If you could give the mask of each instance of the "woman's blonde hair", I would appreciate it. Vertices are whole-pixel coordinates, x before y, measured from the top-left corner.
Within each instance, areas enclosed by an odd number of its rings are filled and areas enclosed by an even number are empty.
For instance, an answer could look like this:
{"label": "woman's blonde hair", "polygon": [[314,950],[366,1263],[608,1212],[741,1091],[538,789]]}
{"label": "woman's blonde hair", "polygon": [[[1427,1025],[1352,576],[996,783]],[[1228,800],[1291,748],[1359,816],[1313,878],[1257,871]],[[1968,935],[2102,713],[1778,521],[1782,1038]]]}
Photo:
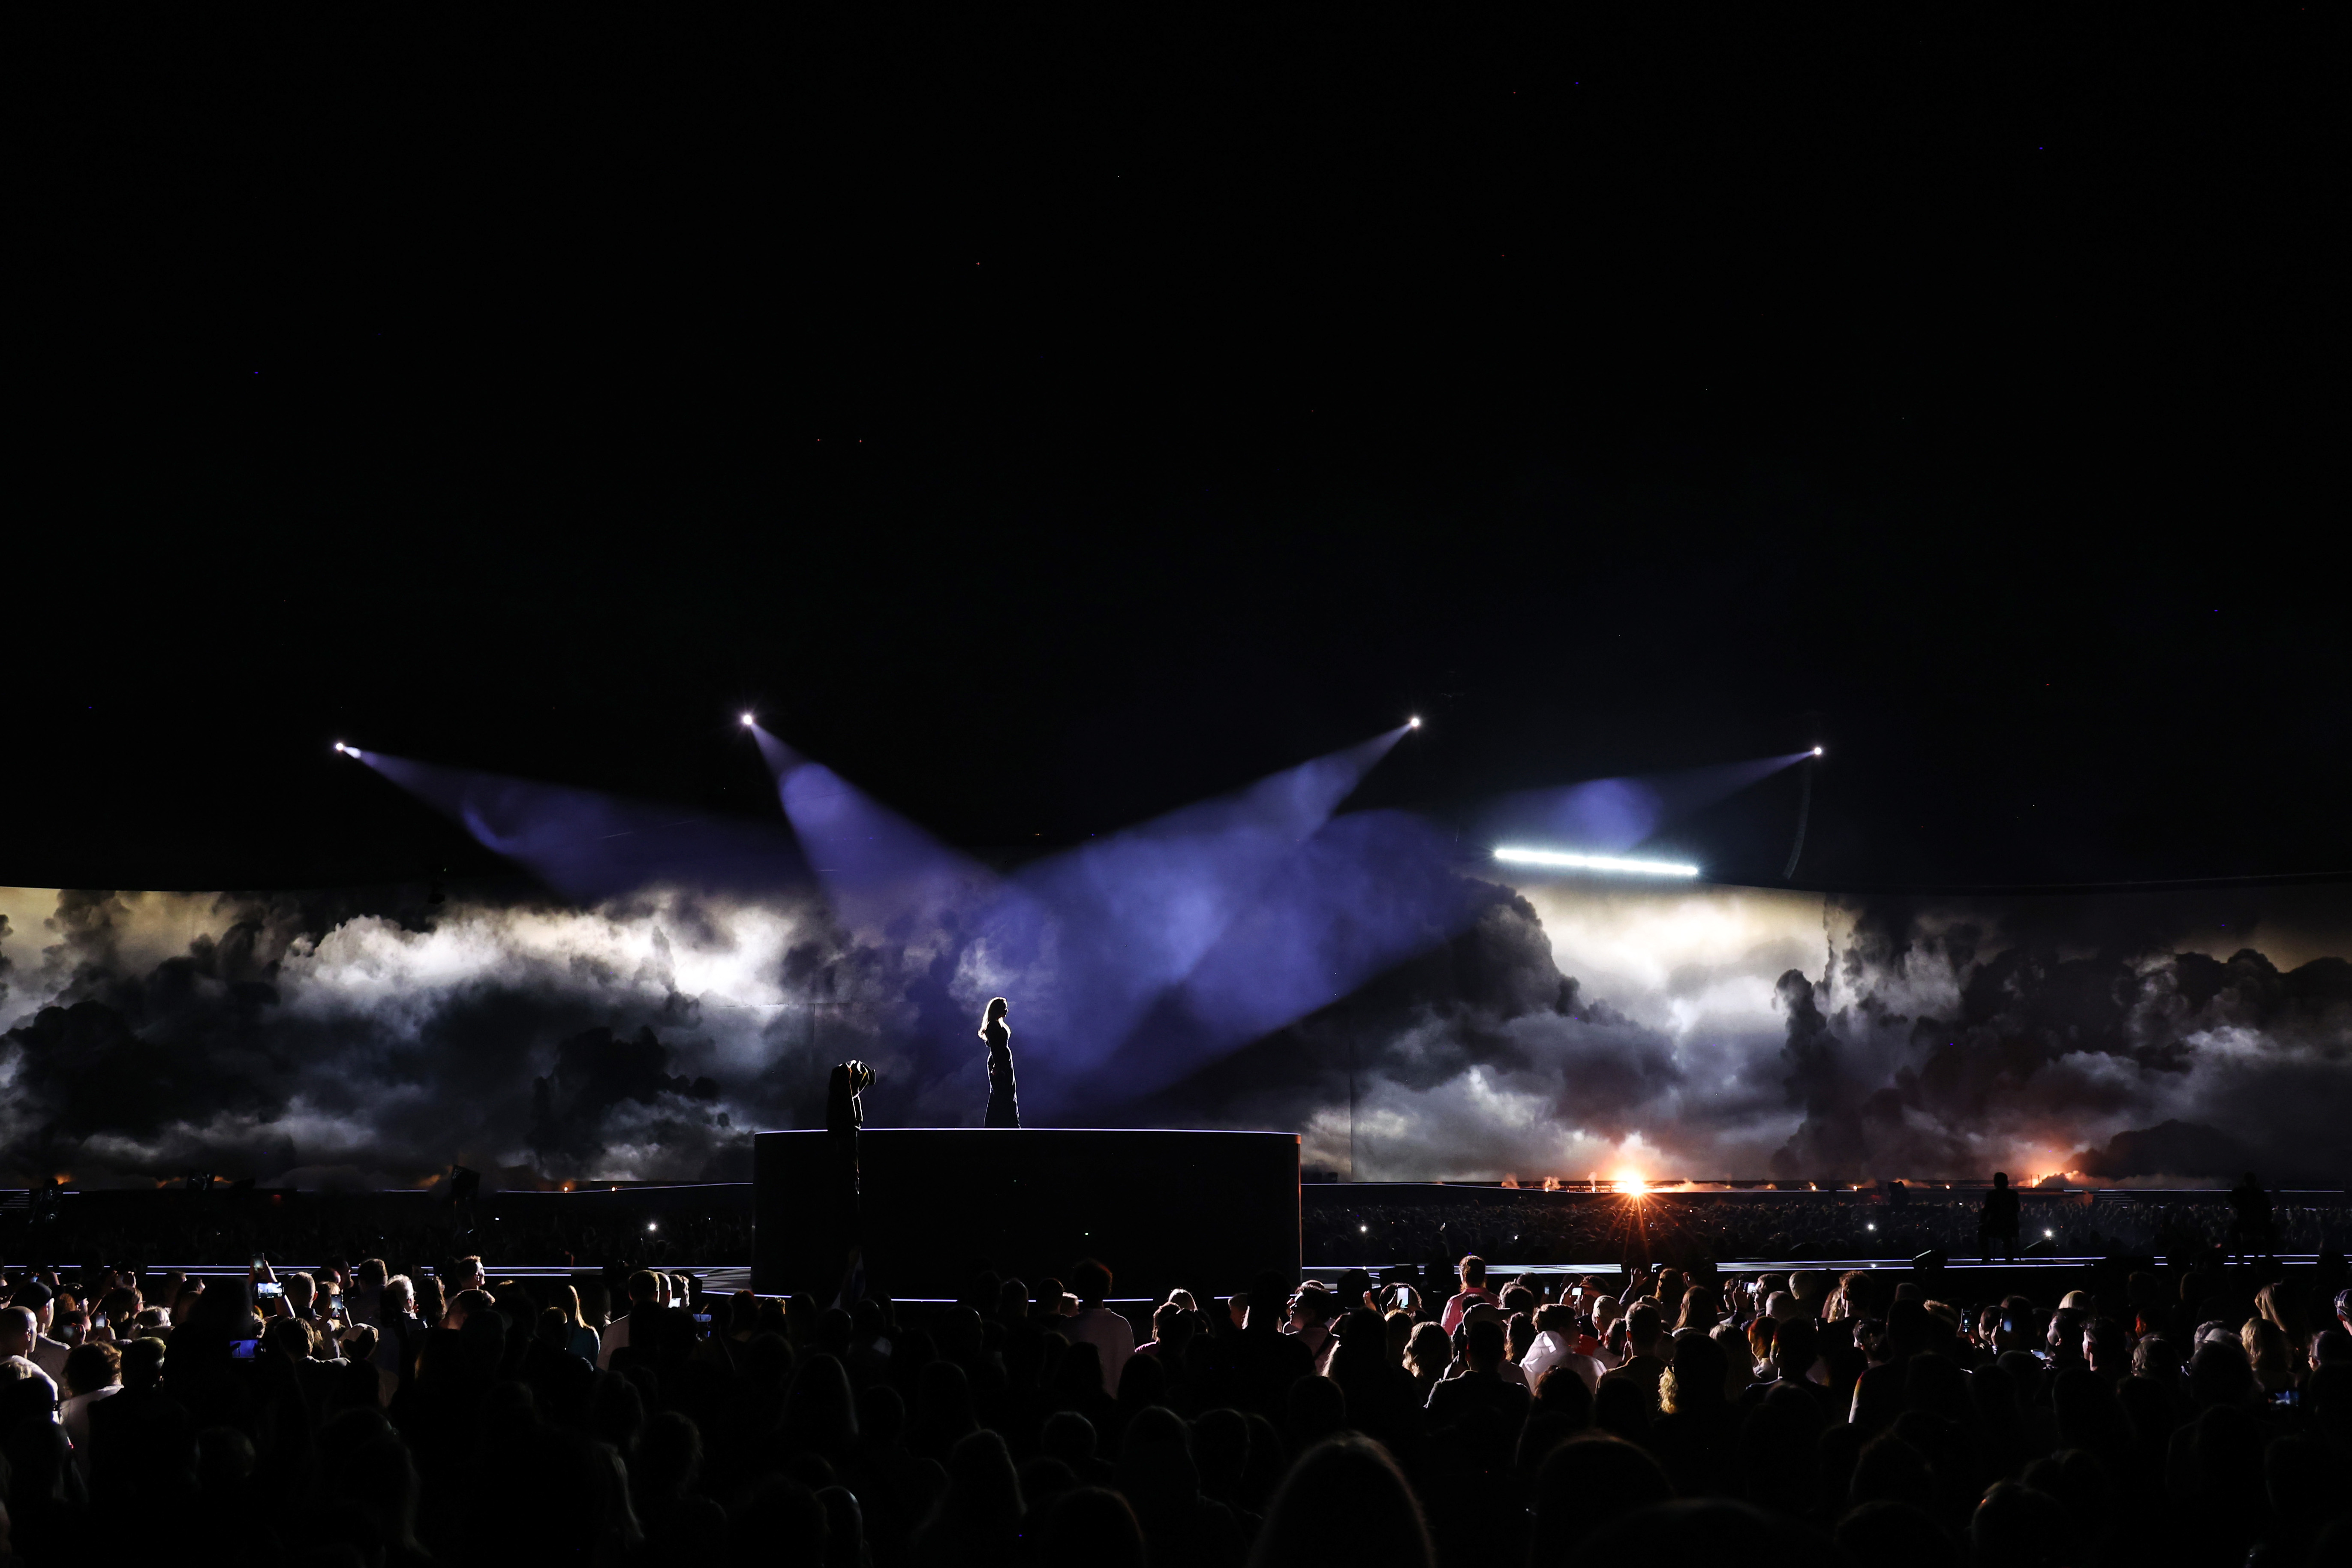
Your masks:
{"label": "woman's blonde hair", "polygon": [[2268,1394],[2292,1386],[2295,1380],[2295,1363],[2292,1346],[2285,1332],[2274,1322],[2263,1317],[2248,1318],[2242,1329],[2241,1341],[2261,1388]]}
{"label": "woman's blonde hair", "polygon": [[587,1328],[578,1291],[571,1283],[560,1283],[553,1288],[554,1305],[562,1313],[567,1324],[573,1327]]}
{"label": "woman's blonde hair", "polygon": [[2256,1312],[2258,1317],[2277,1326],[2292,1347],[2299,1351],[2306,1347],[2314,1335],[2301,1293],[2282,1281],[2273,1281],[2263,1286],[2256,1293]]}
{"label": "woman's blonde hair", "polygon": [[1416,1325],[1409,1337],[1404,1355],[1408,1369],[1417,1377],[1430,1377],[1443,1373],[1450,1363],[1453,1353],[1451,1341],[1440,1325],[1430,1321]]}

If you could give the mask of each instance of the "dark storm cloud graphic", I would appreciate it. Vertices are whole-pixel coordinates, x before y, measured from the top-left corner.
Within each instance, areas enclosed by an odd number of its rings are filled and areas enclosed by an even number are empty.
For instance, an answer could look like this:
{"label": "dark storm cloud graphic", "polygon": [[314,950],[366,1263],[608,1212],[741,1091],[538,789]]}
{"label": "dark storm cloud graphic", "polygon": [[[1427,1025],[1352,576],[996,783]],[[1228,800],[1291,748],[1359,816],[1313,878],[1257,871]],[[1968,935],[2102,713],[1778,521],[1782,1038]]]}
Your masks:
{"label": "dark storm cloud graphic", "polygon": [[[2338,955],[2314,956],[2286,971],[2256,948],[2241,948],[2225,959],[2181,947],[2183,899],[2027,900],[2004,907],[1859,903],[1829,992],[1843,992],[1834,1026],[1823,1015],[1812,981],[1792,971],[1777,983],[1785,1019],[1789,1099],[1805,1118],[1774,1159],[1776,1173],[1841,1176],[1965,1171],[1987,1155],[2033,1156],[2041,1172],[2066,1171],[2105,1179],[2226,1174],[2256,1162],[2279,1179],[2340,1180],[2352,1166],[2352,966]],[[1914,1007],[1925,978],[1931,1005]]]}
{"label": "dark storm cloud graphic", "polygon": [[[2284,969],[2253,948],[2219,959],[2189,944],[2210,940],[2176,900],[1830,900],[1731,889],[1605,898],[1587,888],[1533,891],[1558,928],[1548,931],[1532,895],[1488,887],[1481,914],[1456,937],[1150,1101],[1159,1118],[1302,1127],[1319,1162],[1345,1169],[1350,1099],[1358,1174],[1388,1177],[1614,1173],[1840,1179],[1979,1175],[1996,1167],[2115,1181],[2232,1178],[2252,1161],[2274,1179],[2340,1181],[2352,1164],[2352,965],[2325,954]],[[1819,932],[1811,968],[1780,966],[1807,925]],[[1611,943],[1654,952],[1652,975],[1629,974]],[[1605,977],[1573,973],[1586,946]]]}
{"label": "dark storm cloud graphic", "polygon": [[[695,1105],[714,1103],[720,1098],[718,1084],[708,1075],[693,1079],[666,1073],[676,1054],[647,1025],[628,1038],[618,1037],[609,1026],[588,1030],[558,1045],[551,1072],[533,1080],[532,1118],[527,1141],[543,1163],[580,1169],[582,1162],[601,1158],[616,1113],[652,1116],[656,1142],[667,1150],[680,1141],[692,1142],[711,1121],[694,1115]],[[721,1112],[715,1124],[727,1128],[730,1120]]]}
{"label": "dark storm cloud graphic", "polygon": [[[1071,1119],[1100,1125],[1276,1126],[1303,1132],[1308,1161],[1386,1179],[1606,1174],[1853,1178],[2069,1171],[2109,1181],[2232,1178],[2250,1163],[2273,1180],[2340,1179],[2352,1163],[2352,982],[2337,893],[2258,894],[2215,922],[2167,900],[1837,900],[1723,888],[1648,893],[1562,882],[1511,887],[1426,862],[1386,890],[1308,860],[1274,903],[1286,945],[1236,922],[1236,960],[1210,959],[1160,1019],[1087,1078]],[[961,1023],[973,978],[935,931],[850,937],[816,900],[648,891],[583,909],[543,900],[412,895],[181,895],[0,890],[0,1167],[97,1183],[161,1180],[192,1168],[316,1185],[416,1184],[457,1160],[510,1181],[600,1177],[732,1178],[747,1172],[750,1130],[814,1122],[826,1064],[856,1054],[883,1070],[868,1110],[877,1124],[957,1125],[979,1119],[980,1062],[939,1059],[940,1016]],[[1401,830],[1339,817],[1334,841]]]}
{"label": "dark storm cloud graphic", "polygon": [[0,1059],[8,1091],[0,1118],[0,1163],[89,1180],[161,1178],[196,1166],[249,1177],[410,1185],[451,1163],[547,1175],[726,1175],[744,1168],[742,1130],[762,1121],[790,1124],[813,1079],[805,1012],[777,1002],[788,985],[827,969],[823,921],[799,910],[659,896],[590,910],[464,903],[353,908],[341,900],[65,893],[44,921],[39,1006],[16,994]]}
{"label": "dark storm cloud graphic", "polygon": [[1462,878],[1460,893],[1479,907],[1462,932],[1387,972],[1343,1000],[1266,1037],[1143,1103],[1140,1120],[1323,1128],[1309,1148],[1331,1143],[1331,1113],[1347,1105],[1350,1078],[1371,1114],[1360,1117],[1359,1164],[1375,1142],[1381,1174],[1435,1175],[1505,1168],[1540,1169],[1563,1131],[1591,1144],[1613,1146],[1637,1134],[1654,1110],[1682,1092],[1685,1075],[1670,1038],[1583,994],[1577,980],[1560,973],[1535,908],[1510,889]]}

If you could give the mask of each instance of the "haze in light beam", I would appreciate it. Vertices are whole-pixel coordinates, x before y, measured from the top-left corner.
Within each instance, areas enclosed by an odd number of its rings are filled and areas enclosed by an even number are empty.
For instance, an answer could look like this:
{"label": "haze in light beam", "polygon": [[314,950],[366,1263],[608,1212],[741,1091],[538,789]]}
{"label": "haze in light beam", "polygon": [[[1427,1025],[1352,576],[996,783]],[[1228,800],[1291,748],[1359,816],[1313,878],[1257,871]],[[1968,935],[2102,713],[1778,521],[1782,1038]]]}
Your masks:
{"label": "haze in light beam", "polygon": [[1408,729],[1403,727],[1278,773],[1231,795],[1195,804],[1038,861],[1003,879],[755,726],[786,811],[838,914],[854,930],[928,949],[938,994],[926,1003],[922,1041],[939,1071],[959,1071],[980,1058],[958,1006],[973,1014],[989,994],[1012,996],[1017,1056],[1049,1070],[1024,1075],[1024,1100],[1044,1106],[1031,1084],[1066,1084],[1115,1051],[1155,998],[1190,973]]}
{"label": "haze in light beam", "polygon": [[483,772],[454,768],[345,747],[356,759],[459,823],[480,845],[521,865],[565,897],[590,903],[654,885],[711,891],[765,892],[807,884],[808,869],[789,833],[779,824],[736,820],[680,807]]}
{"label": "haze in light beam", "polygon": [[1625,850],[1649,838],[1667,824],[1706,807],[1814,754],[1807,752],[1661,773],[1599,779],[1558,788],[1518,792],[1497,800],[1481,815],[1482,828],[1490,842],[1539,840],[1575,844],[1601,852]]}

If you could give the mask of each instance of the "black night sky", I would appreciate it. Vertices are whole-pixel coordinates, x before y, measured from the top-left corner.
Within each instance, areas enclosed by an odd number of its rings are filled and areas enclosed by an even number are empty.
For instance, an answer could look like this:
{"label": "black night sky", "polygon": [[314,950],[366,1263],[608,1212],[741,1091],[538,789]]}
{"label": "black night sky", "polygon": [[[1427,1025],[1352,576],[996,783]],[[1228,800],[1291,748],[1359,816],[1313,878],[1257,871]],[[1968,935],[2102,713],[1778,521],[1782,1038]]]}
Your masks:
{"label": "black night sky", "polygon": [[[1876,889],[2352,871],[2342,398],[2340,13],[2284,7],[2039,16],[1660,11],[1486,17],[1352,6],[1213,23],[968,11],[953,20],[319,16],[294,26],[47,16],[23,104],[0,882],[39,887],[292,887],[488,874],[486,851],[327,747],[340,738],[391,752],[773,817],[775,802],[733,716],[750,705],[775,731],[961,844],[1043,847],[1084,838],[1423,714],[1429,727],[1372,777],[1364,802],[1450,812],[1498,791],[1825,746],[1802,883]],[[1776,881],[1796,809],[1787,776],[1689,826],[1685,841],[1725,879]]]}

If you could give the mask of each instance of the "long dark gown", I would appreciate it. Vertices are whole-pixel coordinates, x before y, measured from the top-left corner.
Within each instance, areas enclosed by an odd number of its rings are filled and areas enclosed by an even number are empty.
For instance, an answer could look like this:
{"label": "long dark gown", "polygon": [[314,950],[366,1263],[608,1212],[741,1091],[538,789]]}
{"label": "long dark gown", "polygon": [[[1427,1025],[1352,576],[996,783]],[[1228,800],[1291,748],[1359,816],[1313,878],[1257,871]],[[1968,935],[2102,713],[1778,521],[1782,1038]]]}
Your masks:
{"label": "long dark gown", "polygon": [[859,1162],[862,1122],[862,1089],[869,1080],[861,1063],[848,1062],[835,1066],[828,1079],[827,1131],[829,1152],[827,1205],[837,1247],[843,1254],[860,1244],[862,1237],[862,1186]]}
{"label": "long dark gown", "polygon": [[1009,1047],[1009,1029],[1001,1020],[989,1024],[982,1032],[987,1052],[989,1095],[983,1126],[990,1128],[1017,1128],[1021,1126],[1013,1064]]}

